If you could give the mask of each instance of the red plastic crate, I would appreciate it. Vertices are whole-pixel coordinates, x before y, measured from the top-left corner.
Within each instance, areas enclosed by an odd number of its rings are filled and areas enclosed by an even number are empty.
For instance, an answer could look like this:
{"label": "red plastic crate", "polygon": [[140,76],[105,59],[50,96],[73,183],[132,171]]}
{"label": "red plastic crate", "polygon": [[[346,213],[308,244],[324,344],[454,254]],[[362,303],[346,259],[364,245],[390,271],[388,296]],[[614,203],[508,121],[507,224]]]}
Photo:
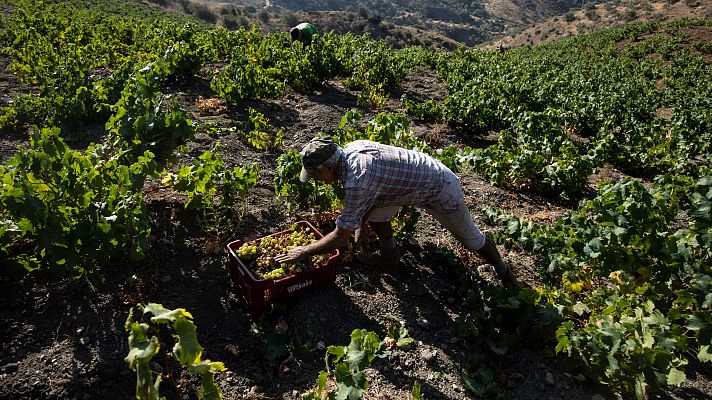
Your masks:
{"label": "red plastic crate", "polygon": [[[259,315],[266,305],[285,301],[311,289],[322,287],[335,281],[336,269],[340,254],[338,249],[334,250],[324,265],[312,268],[306,271],[276,280],[268,279],[257,279],[246,265],[237,255],[237,251],[244,242],[237,239],[227,245],[229,261],[228,266],[231,278],[248,304],[248,308],[253,315]],[[323,237],[320,231],[307,221],[300,221],[296,224],[313,232],[318,239]],[[266,237],[289,235],[293,230],[285,230],[280,232],[257,239],[251,242],[258,242]]]}

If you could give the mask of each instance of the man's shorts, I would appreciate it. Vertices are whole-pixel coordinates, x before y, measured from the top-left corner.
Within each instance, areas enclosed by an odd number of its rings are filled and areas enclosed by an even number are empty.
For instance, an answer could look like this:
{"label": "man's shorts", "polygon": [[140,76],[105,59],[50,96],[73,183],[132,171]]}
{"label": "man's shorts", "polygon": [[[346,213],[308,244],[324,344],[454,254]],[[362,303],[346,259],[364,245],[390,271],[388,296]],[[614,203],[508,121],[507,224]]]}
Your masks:
{"label": "man's shorts", "polygon": [[[474,223],[469,210],[464,201],[464,194],[458,179],[448,168],[445,172],[445,183],[443,189],[434,202],[421,208],[427,212],[435,219],[469,250],[478,251],[485,245],[485,236]],[[385,206],[372,208],[364,219],[371,222],[389,222],[401,208],[401,206]]]}

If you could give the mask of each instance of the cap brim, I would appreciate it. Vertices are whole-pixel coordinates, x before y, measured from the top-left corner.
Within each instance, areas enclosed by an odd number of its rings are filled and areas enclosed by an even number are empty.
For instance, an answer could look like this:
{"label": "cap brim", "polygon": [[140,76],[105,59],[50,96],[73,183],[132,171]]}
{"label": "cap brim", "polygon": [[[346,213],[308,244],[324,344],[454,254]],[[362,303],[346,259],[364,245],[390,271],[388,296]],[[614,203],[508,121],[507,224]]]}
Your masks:
{"label": "cap brim", "polygon": [[307,181],[313,177],[315,171],[307,169],[303,167],[300,174],[299,178],[302,183],[306,183]]}

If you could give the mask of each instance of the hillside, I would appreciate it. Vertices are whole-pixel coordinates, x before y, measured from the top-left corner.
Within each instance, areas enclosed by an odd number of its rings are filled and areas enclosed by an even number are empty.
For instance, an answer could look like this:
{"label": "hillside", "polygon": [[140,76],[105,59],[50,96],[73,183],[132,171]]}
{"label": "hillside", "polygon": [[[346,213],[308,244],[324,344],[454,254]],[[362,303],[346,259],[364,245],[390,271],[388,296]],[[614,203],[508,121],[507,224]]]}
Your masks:
{"label": "hillside", "polygon": [[[394,400],[568,399],[573,400],[712,399],[712,18],[632,24],[504,52],[476,49],[433,51],[418,47],[396,49],[364,36],[326,32],[308,45],[292,42],[283,30],[218,29],[175,10],[123,0],[0,0],[0,400],[147,399],[313,400],[323,398]],[[415,198],[392,221],[402,258],[397,265],[366,265],[355,258],[353,242],[341,247],[338,263],[327,266],[316,256],[296,264],[281,264],[236,241],[249,243],[272,255],[286,250],[267,237],[307,220],[323,233],[333,232],[344,202],[344,185],[299,181],[301,147],[317,135],[328,135],[343,148],[355,140],[369,140],[426,153],[434,166],[456,172],[471,219],[492,239],[522,286],[505,288],[478,252],[466,250],[427,210],[453,205]],[[249,5],[225,13],[239,18]],[[261,18],[276,22],[280,15],[264,12]],[[186,4],[193,14],[213,11]],[[255,304],[270,303],[258,314]]]}
{"label": "hillside", "polygon": [[668,21],[681,18],[712,18],[712,3],[703,1],[656,1],[644,0],[642,1],[611,1],[598,4],[591,2],[585,2],[583,8],[571,10],[562,15],[554,16],[523,29],[512,29],[502,37],[494,40],[483,47],[494,47],[501,43],[508,47],[549,43],[562,38],[614,27],[633,22],[660,21]]}
{"label": "hillside", "polygon": [[[499,0],[483,2],[459,1],[455,0],[447,1],[328,1],[241,1],[226,3],[198,0],[142,0],[147,4],[151,3],[183,12],[187,12],[207,20],[228,25],[258,25],[265,31],[287,28],[300,20],[311,20],[323,31],[350,32],[358,34],[369,32],[376,38],[386,39],[401,47],[405,44],[423,45],[427,47],[451,49],[459,45],[472,46],[499,37],[507,30],[524,28],[530,23],[543,20],[550,16],[561,15],[577,5],[564,1],[505,1]],[[210,16],[200,9],[206,6],[213,11]]]}
{"label": "hillside", "polygon": [[531,44],[547,43],[560,38],[601,29],[610,28],[635,21],[670,20],[687,17],[709,17],[712,13],[712,4],[702,1],[653,0],[635,1],[620,0],[604,1],[491,0],[478,2],[453,0],[428,2],[420,1],[318,1],[314,0],[292,1],[270,1],[266,7],[264,1],[237,1],[229,3],[203,0],[136,0],[191,14],[206,21],[231,28],[256,26],[263,32],[286,30],[302,21],[312,21],[322,32],[353,33],[357,34],[368,33],[374,38],[382,39],[395,46],[416,45],[434,49],[453,49],[460,45],[490,47],[498,46],[500,42],[509,47]]}
{"label": "hillside", "polygon": [[322,32],[368,34],[375,39],[380,39],[395,47],[401,48],[408,45],[416,45],[426,48],[451,50],[462,44],[436,31],[427,30],[423,27],[400,25],[385,19],[379,14],[362,9],[357,10],[353,7],[348,7],[349,11],[302,11],[290,10],[277,5],[266,6],[262,5],[257,6],[251,2],[222,3],[199,0],[182,1],[176,0],[134,0],[146,5],[163,8],[181,14],[194,17],[205,22],[233,30],[240,28],[250,29],[254,28],[264,33],[279,31],[286,32],[292,27],[303,21],[310,21]]}

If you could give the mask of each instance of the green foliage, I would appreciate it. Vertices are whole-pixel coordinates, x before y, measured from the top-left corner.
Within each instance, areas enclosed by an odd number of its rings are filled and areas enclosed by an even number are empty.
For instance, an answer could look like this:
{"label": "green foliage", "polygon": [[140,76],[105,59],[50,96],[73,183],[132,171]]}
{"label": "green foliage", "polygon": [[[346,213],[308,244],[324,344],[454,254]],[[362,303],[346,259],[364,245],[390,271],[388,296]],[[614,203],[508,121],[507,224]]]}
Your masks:
{"label": "green foliage", "polygon": [[317,210],[324,211],[335,209],[340,203],[339,197],[337,194],[339,190],[344,190],[336,186],[310,181],[306,183],[299,182],[299,177],[302,166],[301,160],[298,151],[291,150],[278,157],[274,181],[275,193],[280,201],[282,201],[289,212],[299,209],[307,209],[312,208]]}
{"label": "green foliage", "polygon": [[3,248],[24,239],[34,247],[27,255],[19,252],[11,257],[29,270],[43,267],[64,268],[80,275],[92,272],[96,262],[106,261],[119,250],[129,246],[134,259],[141,259],[148,247],[149,226],[141,192],[144,179],[156,169],[153,153],[148,151],[136,157],[135,161],[127,165],[121,163],[119,156],[109,153],[101,146],[91,146],[84,154],[69,150],[61,138],[58,128],[33,131],[29,150],[21,150],[0,169],[2,184],[0,199],[0,238]]}
{"label": "green foliage", "polygon": [[122,162],[130,162],[146,151],[151,151],[162,166],[172,161],[174,150],[195,135],[195,127],[185,111],[179,107],[176,101],[166,108],[163,104],[164,98],[157,93],[159,83],[169,72],[168,65],[161,60],[149,64],[131,78],[122,93],[121,98],[112,108],[114,113],[106,124],[109,134],[107,140],[115,151],[123,153]]}
{"label": "green foliage", "polygon": [[[308,391],[300,396],[304,400],[342,399],[357,400],[362,398],[364,392],[368,387],[368,382],[365,371],[376,357],[383,357],[388,354],[375,332],[368,332],[364,329],[355,329],[351,334],[351,343],[347,346],[329,346],[326,352],[325,361],[327,370],[320,373],[317,388]],[[332,373],[330,365],[333,365],[333,379],[337,387],[335,391],[330,391],[326,386],[326,382]]]}
{"label": "green foliage", "polygon": [[162,20],[155,20],[148,10],[144,16],[128,7],[126,2],[101,2],[95,7],[87,7],[86,2],[59,2],[43,1],[29,2],[20,0],[0,39],[6,53],[11,55],[13,59],[10,67],[24,83],[35,86],[39,91],[39,95],[24,98],[20,103],[12,106],[14,118],[0,119],[0,127],[23,127],[35,124],[46,126],[78,127],[83,124],[105,120],[109,113],[109,106],[114,103],[130,74],[139,66],[163,57],[172,69],[171,74],[188,74],[197,68],[203,59],[190,39],[195,29],[193,24],[177,25],[166,14]]}
{"label": "green foliage", "polygon": [[414,339],[408,335],[408,330],[404,326],[400,326],[400,324],[389,324],[386,329],[386,337],[392,339],[396,347],[404,349],[408,349],[411,345],[413,343]]}
{"label": "green foliage", "polygon": [[[569,196],[582,188],[587,175],[604,163],[610,163],[631,174],[652,176],[670,171],[693,176],[698,167],[708,159],[709,147],[710,71],[701,57],[693,55],[683,47],[675,23],[666,28],[668,32],[651,34],[644,40],[635,40],[622,49],[615,46],[619,40],[661,30],[661,24],[635,24],[618,29],[573,38],[534,48],[523,48],[503,54],[474,51],[460,51],[444,54],[437,63],[438,75],[447,81],[448,96],[441,106],[442,114],[451,125],[467,133],[500,132],[500,141],[495,145],[477,152],[477,170],[492,182]],[[423,111],[404,101],[407,111],[416,117]],[[660,110],[672,110],[672,116],[659,117]],[[667,62],[657,62],[650,54],[660,54]],[[526,127],[534,117],[534,126]]]}
{"label": "green foliage", "polygon": [[356,140],[368,140],[384,144],[422,151],[428,153],[434,152],[424,142],[414,137],[408,129],[408,121],[404,114],[384,113],[379,113],[371,119],[362,127],[356,125],[363,118],[360,114],[353,112],[348,112],[342,119],[334,136],[334,140],[342,146]]}
{"label": "green foliage", "polygon": [[280,71],[275,68],[266,68],[250,62],[248,58],[241,56],[235,56],[227,67],[214,77],[211,83],[211,88],[221,97],[232,103],[238,104],[242,100],[251,98],[260,99],[264,99],[275,98],[281,96],[285,87],[284,83],[280,78]]}
{"label": "green foliage", "polygon": [[279,66],[290,85],[296,90],[303,91],[319,87],[326,80],[331,78],[350,74],[353,69],[353,55],[355,48],[369,45],[364,37],[357,37],[350,34],[341,36],[330,32],[323,35],[315,35],[309,45],[304,45],[300,42],[294,42],[289,45],[290,57],[280,61]]}
{"label": "green foliage", "polygon": [[354,61],[353,74],[347,79],[345,83],[348,88],[359,90],[367,90],[375,85],[381,84],[386,87],[399,85],[404,78],[409,66],[408,60],[400,55],[382,42],[374,42],[366,46],[360,46],[356,48],[353,54]]}
{"label": "green foliage", "polygon": [[[351,35],[339,36],[330,33],[316,36],[308,46],[299,42],[293,43],[281,32],[262,37],[254,30],[247,32],[240,30],[235,37],[231,34],[222,41],[234,42],[235,47],[225,54],[234,54],[229,65],[213,78],[211,86],[220,96],[235,104],[244,99],[255,98],[269,99],[281,96],[287,86],[303,91],[318,87],[326,80],[337,76],[350,74],[355,67],[354,55],[355,49],[366,48],[372,44],[363,37],[355,37]],[[222,48],[225,43],[215,43]]]}
{"label": "green foliage", "polygon": [[182,165],[176,174],[169,173],[161,181],[178,191],[187,194],[186,209],[221,207],[233,208],[236,203],[245,198],[248,192],[256,183],[259,177],[259,168],[256,164],[235,167],[231,170],[226,168],[224,160],[217,154],[221,143],[215,142],[212,149],[203,153],[192,165]]}
{"label": "green foliage", "polygon": [[168,172],[161,182],[187,195],[185,209],[196,209],[202,211],[202,217],[199,221],[203,229],[215,237],[221,237],[226,233],[234,231],[246,206],[245,202],[249,191],[257,182],[259,178],[259,167],[255,163],[230,169],[226,167],[225,162],[219,154],[220,142],[215,142],[212,149],[203,153],[190,165],[182,165],[175,174]]}
{"label": "green foliage", "polygon": [[314,356],[311,344],[307,342],[303,342],[298,338],[290,338],[288,334],[288,328],[285,321],[280,316],[283,310],[282,307],[273,304],[267,312],[261,314],[258,320],[252,323],[251,327],[251,331],[260,341],[260,348],[265,359],[272,364],[277,364],[291,357],[301,361],[311,362]]}
{"label": "green foliage", "polygon": [[415,232],[416,226],[421,214],[415,207],[403,207],[394,217],[391,222],[394,232],[394,237],[401,239],[411,238]]}
{"label": "green foliage", "polygon": [[281,147],[283,144],[283,136],[284,130],[282,129],[277,130],[271,125],[269,120],[261,113],[249,107],[249,119],[253,128],[247,132],[244,132],[243,134],[248,143],[254,148],[259,150],[274,149]]}
{"label": "green foliage", "polygon": [[419,382],[420,381],[415,381],[413,386],[412,393],[412,399],[415,400],[420,400],[422,399],[421,394],[421,386]]}
{"label": "green foliage", "polygon": [[[150,332],[158,330],[160,325],[170,325],[173,329],[176,342],[171,353],[174,358],[192,374],[201,376],[201,385],[198,395],[198,399],[215,400],[222,398],[222,394],[214,379],[215,374],[226,370],[222,362],[215,362],[208,360],[202,360],[203,347],[198,343],[196,328],[192,320],[192,315],[184,309],[180,308],[172,310],[165,309],[161,304],[150,303],[145,306],[138,304],[138,308],[142,313],[140,321],[135,321],[133,316],[134,308],[131,308],[124,327],[129,334],[128,342],[130,349],[125,361],[130,369],[136,372],[137,381],[136,394],[136,399],[155,400],[160,399],[159,390],[161,375],[157,376],[155,380],[149,363],[160,350],[159,338]],[[146,316],[153,314],[147,322],[141,322]]]}
{"label": "green foliage", "polygon": [[453,252],[439,248],[434,251],[435,258],[432,262],[442,265],[456,273],[462,289],[467,290],[465,310],[455,321],[456,332],[466,344],[465,358],[462,364],[462,378],[464,386],[471,392],[480,397],[496,399],[508,398],[506,391],[498,381],[497,376],[501,374],[502,362],[499,358],[508,354],[519,345],[526,345],[539,349],[546,345],[548,332],[553,334],[553,328],[560,319],[560,309],[542,300],[542,296],[530,289],[523,289],[516,292],[503,290],[499,287],[494,287],[475,276],[471,272]]}
{"label": "green foliage", "polygon": [[433,100],[427,100],[421,103],[410,99],[404,94],[401,98],[401,103],[405,109],[407,114],[412,117],[423,120],[425,122],[431,122],[431,123],[440,121],[443,117],[443,110],[439,104]]}
{"label": "green foliage", "polygon": [[605,155],[606,145],[599,145],[587,151],[571,139],[557,127],[558,114],[549,110],[542,113],[522,113],[513,124],[511,131],[501,131],[498,144],[482,150],[474,151],[468,161],[480,172],[489,177],[491,181],[499,185],[538,189],[545,192],[565,196],[581,191],[586,184],[588,176],[592,174]]}
{"label": "green foliage", "polygon": [[608,384],[630,397],[645,398],[646,385],[680,385],[685,379],[685,374],[680,368],[688,363],[681,353],[687,349],[687,339],[682,326],[673,323],[659,311],[655,309],[652,300],[641,304],[633,297],[623,299],[612,296],[607,299],[609,305],[601,315],[591,316],[590,323],[581,329],[573,330],[573,322],[567,320],[557,332],[558,345],[556,351],[564,351],[586,362],[589,374],[600,381]]}
{"label": "green foliage", "polygon": [[129,244],[134,258],[141,259],[148,246],[149,229],[140,190],[146,177],[157,175],[172,158],[174,149],[194,134],[194,128],[186,113],[175,105],[164,109],[161,99],[157,99],[157,85],[169,72],[169,64],[159,59],[133,76],[121,95],[121,99],[113,107],[115,113],[106,125],[110,132],[104,144],[90,146],[84,154],[69,150],[60,137],[60,129],[43,129],[32,134],[32,150],[19,152],[3,169],[4,181],[3,201],[6,224],[2,235],[9,240],[24,238],[36,245],[33,254],[22,254],[12,258],[28,269],[34,269],[44,265],[52,267],[65,266],[80,275],[93,271],[95,262],[106,261],[117,251]]}
{"label": "green foliage", "polygon": [[259,320],[253,323],[251,327],[252,333],[260,339],[261,343],[261,349],[265,359],[271,363],[277,363],[284,359],[289,355],[288,338],[287,333],[276,329],[271,317],[270,313],[265,313],[261,315]]}
{"label": "green foliage", "polygon": [[[504,223],[506,235],[519,243],[524,249],[542,254],[548,262],[546,287],[537,290],[540,301],[558,307],[563,321],[557,331],[557,352],[564,352],[580,362],[590,376],[631,397],[643,398],[648,386],[680,385],[685,379],[684,371],[690,347],[697,348],[697,357],[702,361],[710,361],[708,353],[712,331],[704,314],[709,314],[712,298],[709,293],[712,282],[710,242],[710,169],[700,171],[704,176],[695,183],[688,178],[660,179],[649,190],[638,180],[627,179],[601,186],[597,198],[579,203],[579,210],[568,213],[551,227],[545,227],[489,209],[488,214]],[[690,204],[688,225],[673,231],[669,228],[684,204]]]}
{"label": "green foliage", "polygon": [[370,84],[363,88],[362,92],[357,96],[357,102],[363,107],[371,109],[381,109],[385,107],[388,100],[388,96],[383,89],[382,84],[378,83],[380,84],[374,85]]}
{"label": "green foliage", "polygon": [[197,74],[200,69],[203,65],[205,56],[198,47],[198,45],[194,40],[190,40],[194,34],[193,30],[186,29],[181,35],[183,39],[187,39],[190,41],[177,41],[166,49],[163,59],[168,65],[168,69],[173,76],[187,77],[191,77]]}

